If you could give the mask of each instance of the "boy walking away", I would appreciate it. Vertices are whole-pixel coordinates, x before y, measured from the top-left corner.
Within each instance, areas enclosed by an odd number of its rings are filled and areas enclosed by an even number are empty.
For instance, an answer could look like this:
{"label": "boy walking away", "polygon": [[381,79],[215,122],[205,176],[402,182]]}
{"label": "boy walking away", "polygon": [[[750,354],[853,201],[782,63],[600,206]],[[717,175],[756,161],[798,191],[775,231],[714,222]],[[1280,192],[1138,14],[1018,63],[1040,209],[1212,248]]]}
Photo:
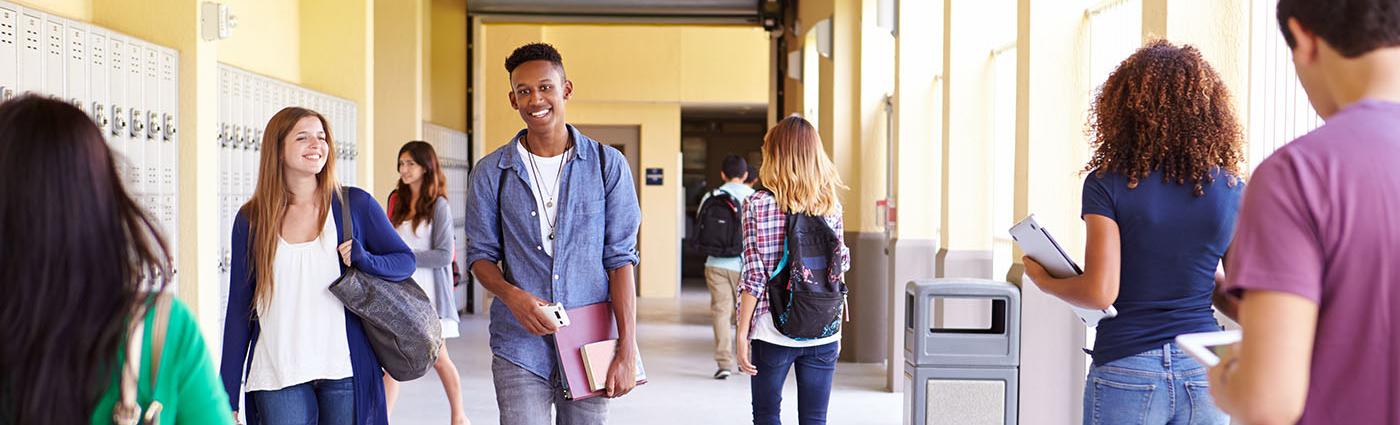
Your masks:
{"label": "boy walking away", "polygon": [[721,176],[725,183],[702,198],[697,219],[696,247],[708,256],[705,269],[706,283],[711,296],[711,309],[715,343],[715,359],[718,368],[714,375],[714,379],[725,379],[731,375],[734,367],[734,340],[731,331],[734,322],[735,298],[742,268],[742,232],[740,218],[743,204],[755,191],[744,182],[749,176],[749,167],[745,159],[736,155],[729,155],[723,160]]}

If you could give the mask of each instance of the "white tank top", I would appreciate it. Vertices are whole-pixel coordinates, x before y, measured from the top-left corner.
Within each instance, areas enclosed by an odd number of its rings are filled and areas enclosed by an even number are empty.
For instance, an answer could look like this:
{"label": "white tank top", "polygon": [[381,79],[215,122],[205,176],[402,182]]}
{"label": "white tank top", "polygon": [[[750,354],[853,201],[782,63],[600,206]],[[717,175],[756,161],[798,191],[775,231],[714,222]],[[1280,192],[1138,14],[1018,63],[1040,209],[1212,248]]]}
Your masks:
{"label": "white tank top", "polygon": [[279,237],[273,268],[275,282],[273,295],[266,311],[259,312],[260,335],[255,347],[246,391],[276,390],[319,379],[342,379],[353,375],[347,336],[344,305],[327,289],[341,275],[338,236],[333,218],[329,213],[320,234],[314,241],[292,244]]}

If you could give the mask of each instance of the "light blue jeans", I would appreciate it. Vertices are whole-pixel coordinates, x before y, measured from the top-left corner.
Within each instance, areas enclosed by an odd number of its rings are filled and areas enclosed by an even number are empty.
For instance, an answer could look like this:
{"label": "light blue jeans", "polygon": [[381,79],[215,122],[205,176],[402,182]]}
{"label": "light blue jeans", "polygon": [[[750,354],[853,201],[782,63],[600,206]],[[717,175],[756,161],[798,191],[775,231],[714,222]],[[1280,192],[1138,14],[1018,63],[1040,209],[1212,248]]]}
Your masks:
{"label": "light blue jeans", "polygon": [[1084,398],[1083,423],[1087,425],[1164,425],[1227,425],[1230,418],[1216,407],[1209,390],[1205,368],[1173,344],[1166,344],[1162,348],[1150,350],[1101,365],[1092,366],[1086,380]]}
{"label": "light blue jeans", "polygon": [[602,396],[576,401],[567,400],[563,397],[562,388],[557,379],[545,379],[513,363],[498,356],[493,356],[492,365],[493,378],[500,415],[500,424],[505,425],[547,425],[551,423],[551,406],[555,412],[554,425],[600,425],[606,423],[608,400]]}
{"label": "light blue jeans", "polygon": [[350,425],[354,423],[354,392],[353,377],[334,380],[317,380],[276,390],[248,392],[248,396],[258,409],[263,425]]}

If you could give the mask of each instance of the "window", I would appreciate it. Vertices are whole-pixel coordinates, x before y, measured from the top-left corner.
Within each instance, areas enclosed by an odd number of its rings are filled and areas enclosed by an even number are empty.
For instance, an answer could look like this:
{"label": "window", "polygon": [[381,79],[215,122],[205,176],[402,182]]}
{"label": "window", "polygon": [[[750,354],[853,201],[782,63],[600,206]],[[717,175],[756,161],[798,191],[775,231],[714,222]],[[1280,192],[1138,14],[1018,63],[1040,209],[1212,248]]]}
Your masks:
{"label": "window", "polygon": [[1276,0],[1252,0],[1248,100],[1248,116],[1246,120],[1248,170],[1252,170],[1279,147],[1323,124],[1322,120],[1313,109],[1296,75],[1291,59],[1291,52],[1282,37],[1274,11]]}
{"label": "window", "polygon": [[1017,91],[1017,48],[1014,42],[992,51],[991,64],[994,75],[992,99],[993,125],[992,219],[993,249],[993,278],[998,279],[1007,274],[1014,260],[1012,252],[1013,243],[1007,230],[1015,224],[1014,210],[1016,138],[1017,120],[1016,113]]}

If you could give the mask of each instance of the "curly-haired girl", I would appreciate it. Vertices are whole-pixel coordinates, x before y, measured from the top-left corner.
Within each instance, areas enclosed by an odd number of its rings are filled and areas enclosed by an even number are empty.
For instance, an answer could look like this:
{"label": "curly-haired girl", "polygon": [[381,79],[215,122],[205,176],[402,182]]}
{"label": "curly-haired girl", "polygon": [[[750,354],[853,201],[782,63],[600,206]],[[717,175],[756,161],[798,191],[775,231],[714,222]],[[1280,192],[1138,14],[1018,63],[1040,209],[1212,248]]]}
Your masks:
{"label": "curly-haired girl", "polygon": [[1085,274],[1068,279],[1052,279],[1039,264],[1025,257],[1026,273],[1039,288],[1075,305],[1097,309],[1116,308],[1119,316],[1100,322],[1092,353],[1093,363],[1085,384],[1084,423],[1228,423],[1228,418],[1214,406],[1206,381],[1206,370],[1172,343],[1179,334],[1220,330],[1211,307],[1217,276],[1216,270],[1230,242],[1244,184],[1239,170],[1241,135],[1227,89],[1217,73],[1195,48],[1154,40],[1125,60],[1108,78],[1094,100],[1089,121],[1094,152],[1086,168],[1081,211],[1087,230]]}

